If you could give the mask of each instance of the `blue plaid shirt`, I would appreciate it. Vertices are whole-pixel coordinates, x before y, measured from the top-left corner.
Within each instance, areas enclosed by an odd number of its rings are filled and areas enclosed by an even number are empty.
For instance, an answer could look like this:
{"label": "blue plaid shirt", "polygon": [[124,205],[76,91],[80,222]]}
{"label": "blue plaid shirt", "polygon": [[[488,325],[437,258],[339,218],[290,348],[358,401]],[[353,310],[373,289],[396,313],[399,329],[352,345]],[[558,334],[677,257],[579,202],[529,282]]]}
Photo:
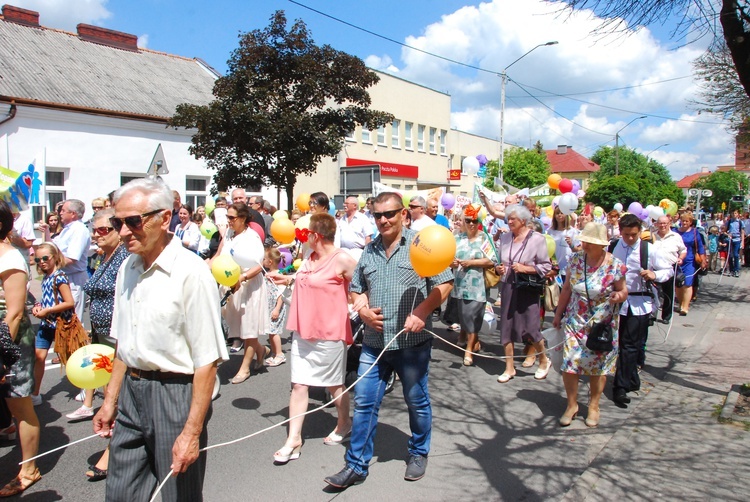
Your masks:
{"label": "blue plaid shirt", "polygon": [[[378,332],[369,326],[365,326],[364,343],[370,347],[382,349],[402,330],[407,317],[429,294],[433,287],[453,280],[453,274],[450,267],[434,277],[422,278],[414,271],[409,258],[410,245],[417,232],[404,228],[400,241],[389,258],[387,258],[381,235],[377,237],[366,246],[353,275],[350,290],[355,293],[368,293],[370,308],[381,308],[383,317],[383,332]],[[404,349],[418,345],[430,339],[432,335],[424,331],[417,333],[402,334],[397,341],[390,346],[388,350]],[[429,316],[426,321],[426,328],[431,329],[431,321]]]}

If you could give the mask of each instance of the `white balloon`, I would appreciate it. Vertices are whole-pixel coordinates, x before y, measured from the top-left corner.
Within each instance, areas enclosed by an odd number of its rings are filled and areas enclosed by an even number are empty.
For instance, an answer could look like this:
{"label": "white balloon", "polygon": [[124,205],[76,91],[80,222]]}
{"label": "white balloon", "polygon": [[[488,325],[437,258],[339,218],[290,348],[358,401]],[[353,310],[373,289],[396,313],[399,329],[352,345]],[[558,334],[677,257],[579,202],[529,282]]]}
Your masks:
{"label": "white balloon", "polygon": [[562,195],[559,202],[559,206],[560,210],[563,214],[567,215],[571,214],[578,209],[578,203],[579,205],[578,197],[572,193],[569,192]]}
{"label": "white balloon", "polygon": [[623,206],[620,202],[614,204],[614,210],[619,211],[617,212],[622,212],[623,210]]}
{"label": "white balloon", "polygon": [[230,248],[229,253],[235,261],[242,269],[246,269],[259,266],[263,259],[264,251],[263,244],[259,236],[256,232],[246,230],[239,235],[233,238],[229,244]]}
{"label": "white balloon", "polygon": [[474,157],[466,157],[462,162],[463,171],[470,175],[476,175],[480,167],[479,161]]}
{"label": "white balloon", "polygon": [[660,217],[665,215],[664,210],[664,209],[658,206],[651,206],[646,208],[649,212],[649,217],[652,219],[656,220]]}
{"label": "white balloon", "polygon": [[555,207],[559,206],[559,204],[561,196],[556,196],[553,198],[552,205]]}

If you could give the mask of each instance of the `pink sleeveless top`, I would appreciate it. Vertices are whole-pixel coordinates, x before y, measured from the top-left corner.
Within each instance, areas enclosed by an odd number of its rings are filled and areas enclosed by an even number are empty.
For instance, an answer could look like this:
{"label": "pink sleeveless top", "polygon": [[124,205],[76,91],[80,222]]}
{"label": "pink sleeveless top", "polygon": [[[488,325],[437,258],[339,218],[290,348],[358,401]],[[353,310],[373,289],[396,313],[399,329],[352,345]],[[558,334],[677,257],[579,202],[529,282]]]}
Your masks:
{"label": "pink sleeveless top", "polygon": [[349,282],[336,274],[336,257],[345,251],[337,249],[325,259],[316,263],[317,268],[313,271],[311,267],[311,260],[304,261],[296,276],[290,309],[288,315],[287,329],[298,332],[303,339],[314,340],[344,341],[348,344],[352,343],[352,334],[348,311],[348,298]]}

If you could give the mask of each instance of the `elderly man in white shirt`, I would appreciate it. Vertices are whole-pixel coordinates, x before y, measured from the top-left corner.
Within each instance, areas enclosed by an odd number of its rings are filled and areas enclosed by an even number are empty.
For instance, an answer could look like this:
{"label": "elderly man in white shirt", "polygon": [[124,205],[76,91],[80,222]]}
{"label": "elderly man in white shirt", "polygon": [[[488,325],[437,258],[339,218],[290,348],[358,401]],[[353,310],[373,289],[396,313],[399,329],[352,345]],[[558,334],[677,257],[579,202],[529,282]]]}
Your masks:
{"label": "elderly man in white shirt", "polygon": [[171,214],[171,192],[167,186],[157,180],[137,179],[121,187],[114,196],[115,215],[110,221],[132,255],[121,266],[116,283],[111,335],[117,342],[112,374],[103,406],[94,418],[94,431],[101,435],[112,435],[106,493],[106,501],[147,501],[160,481],[173,471],[161,492],[162,501],[201,500],[207,453],[198,451],[207,445],[206,429],[218,362],[229,359],[221,329],[218,288],[209,270],[197,255],[182,247],[169,233]]}
{"label": "elderly man in white shirt", "polygon": [[414,196],[410,199],[409,206],[412,221],[410,227],[410,229],[417,232],[429,226],[438,224],[433,219],[426,215],[427,202],[422,196]]}
{"label": "elderly man in white shirt", "polygon": [[[654,246],[661,254],[664,259],[674,268],[681,265],[687,254],[687,249],[681,236],[670,229],[671,219],[667,216],[663,216],[657,219],[656,226],[656,230],[653,234]],[[664,282],[656,282],[657,286],[661,289],[664,300],[662,304],[662,309],[660,322],[664,324],[669,324],[673,313],[674,295],[674,280],[671,278]]]}
{"label": "elderly man in white shirt", "polygon": [[337,222],[338,230],[340,237],[341,248],[346,250],[354,259],[358,261],[362,254],[364,248],[371,240],[374,232],[367,217],[358,211],[358,199],[354,196],[348,196],[345,201],[345,213]]}
{"label": "elderly man in white shirt", "polygon": [[75,199],[69,199],[64,202],[60,215],[60,220],[65,227],[53,241],[64,255],[65,261],[62,271],[67,275],[75,304],[75,311],[79,319],[83,320],[83,313],[86,301],[86,295],[82,288],[88,279],[87,263],[91,240],[90,232],[86,224],[81,221],[85,211],[85,205],[82,201]]}
{"label": "elderly man in white shirt", "polygon": [[621,307],[618,333],[619,337],[619,352],[617,368],[613,385],[613,400],[622,407],[630,402],[627,392],[640,390],[640,380],[638,372],[639,361],[645,360],[644,349],[648,334],[649,318],[653,309],[654,297],[651,283],[656,282],[662,283],[668,280],[674,272],[673,268],[661,255],[652,244],[646,243],[646,266],[642,268],[641,255],[641,220],[636,216],[628,213],[619,220],[620,239],[610,246],[610,252],[627,266],[626,281],[628,297]]}

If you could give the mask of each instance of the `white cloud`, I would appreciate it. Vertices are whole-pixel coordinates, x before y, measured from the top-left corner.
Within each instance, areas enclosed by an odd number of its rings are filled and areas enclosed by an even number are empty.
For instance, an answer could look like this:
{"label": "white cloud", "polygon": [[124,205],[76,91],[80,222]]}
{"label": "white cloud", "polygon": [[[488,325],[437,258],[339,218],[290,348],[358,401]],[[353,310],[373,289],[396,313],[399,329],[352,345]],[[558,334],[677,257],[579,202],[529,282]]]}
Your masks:
{"label": "white cloud", "polygon": [[[621,132],[621,143],[647,153],[665,142],[671,145],[660,150],[666,161],[679,160],[669,168],[674,172],[698,172],[703,165],[733,163],[734,142],[723,126],[691,122],[712,120],[707,114],[699,115],[691,109],[690,100],[696,99],[697,86],[692,77],[692,61],[702,53],[706,42],[671,49],[645,28],[628,35],[596,37],[589,34],[600,24],[587,10],[560,15],[563,4],[538,0],[492,0],[473,6],[462,7],[423,29],[421,34],[406,37],[405,43],[429,52],[485,69],[495,73],[480,72],[406,48],[401,49],[401,62],[392,62],[388,57],[370,56],[376,61],[387,61],[387,66],[399,66],[399,76],[433,88],[447,91],[452,97],[452,127],[495,138],[499,137],[500,81],[497,74],[509,65],[504,136],[507,142],[527,146],[540,138],[548,149],[565,142],[587,156],[604,144],[614,145],[614,134],[638,115],[651,115],[630,125]],[[557,45],[538,48],[517,62],[529,49],[548,41],[559,41]]]}
{"label": "white cloud", "polygon": [[137,46],[143,48],[148,48],[149,36],[148,34],[144,34],[140,36],[139,35],[137,42]]}
{"label": "white cloud", "polygon": [[393,65],[393,62],[390,56],[386,55],[381,56],[371,55],[363,60],[368,67],[373,69],[395,74],[399,71],[397,67]]}
{"label": "white cloud", "polygon": [[110,18],[113,14],[105,7],[109,0],[11,0],[9,4],[19,7],[36,11],[40,13],[40,25],[71,31],[75,31],[76,24],[83,23],[97,25],[101,25],[103,21]]}

